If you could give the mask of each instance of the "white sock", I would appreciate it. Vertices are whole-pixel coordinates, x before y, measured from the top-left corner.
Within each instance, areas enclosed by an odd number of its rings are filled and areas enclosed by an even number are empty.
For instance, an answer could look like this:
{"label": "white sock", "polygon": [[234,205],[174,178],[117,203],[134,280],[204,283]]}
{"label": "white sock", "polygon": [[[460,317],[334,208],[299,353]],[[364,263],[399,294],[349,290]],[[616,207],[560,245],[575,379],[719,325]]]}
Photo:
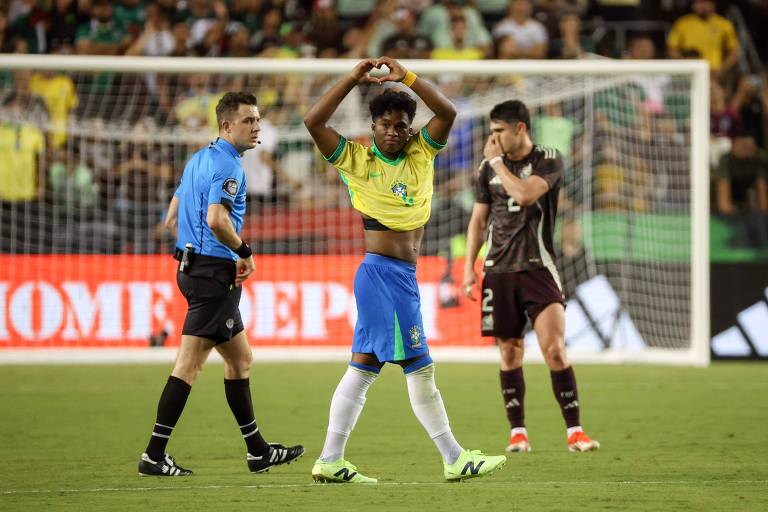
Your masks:
{"label": "white sock", "polygon": [[412,408],[416,416],[436,445],[445,463],[452,464],[456,461],[463,450],[454,437],[451,431],[446,411],[440,393],[436,388],[434,376],[434,363],[416,371],[406,374],[406,380]]}
{"label": "white sock", "polygon": [[327,434],[320,459],[326,462],[331,462],[343,458],[346,443],[357,421],[365,403],[367,390],[379,374],[362,370],[349,366],[340,381],[336,389],[331,402]]}
{"label": "white sock", "polygon": [[527,438],[527,431],[525,427],[518,427],[511,429],[511,436],[513,436],[517,434],[522,434],[526,436]]}
{"label": "white sock", "polygon": [[573,427],[567,428],[567,438],[570,438],[571,435],[576,432],[582,432],[583,430],[581,426],[575,426]]}

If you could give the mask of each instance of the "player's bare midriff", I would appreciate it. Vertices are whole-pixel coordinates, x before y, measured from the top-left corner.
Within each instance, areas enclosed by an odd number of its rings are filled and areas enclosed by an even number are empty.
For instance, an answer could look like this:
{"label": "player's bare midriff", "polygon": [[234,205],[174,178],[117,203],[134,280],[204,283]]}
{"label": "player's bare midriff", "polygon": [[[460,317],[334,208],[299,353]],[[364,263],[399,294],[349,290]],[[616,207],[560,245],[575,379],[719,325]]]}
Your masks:
{"label": "player's bare midriff", "polygon": [[416,264],[420,251],[421,244],[425,229],[421,227],[414,230],[402,232],[394,231],[365,231],[365,248],[366,252],[370,252],[410,262]]}

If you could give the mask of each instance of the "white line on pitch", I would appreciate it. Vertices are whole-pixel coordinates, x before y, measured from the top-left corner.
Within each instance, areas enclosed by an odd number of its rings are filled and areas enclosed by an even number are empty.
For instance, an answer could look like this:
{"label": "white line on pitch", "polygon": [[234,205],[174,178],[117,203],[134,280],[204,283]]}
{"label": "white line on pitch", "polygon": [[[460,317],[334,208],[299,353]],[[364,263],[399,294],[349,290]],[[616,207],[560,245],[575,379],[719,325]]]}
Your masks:
{"label": "white line on pitch", "polygon": [[[339,488],[344,486],[331,484],[302,483],[298,484],[269,484],[247,485],[224,485],[180,486],[104,488],[80,489],[2,490],[0,495],[75,493],[137,492],[154,491],[193,490],[246,489],[262,489],[313,488]],[[753,484],[768,485],[768,480],[682,480],[678,481],[552,481],[530,482],[515,482],[515,485],[534,486],[554,486],[613,485],[617,486],[668,485],[687,485],[698,486],[716,484],[736,485],[747,484]],[[448,485],[448,482],[378,482],[379,486],[419,486]],[[486,486],[510,486],[509,482],[486,482],[480,484]],[[366,487],[376,487],[371,485]]]}

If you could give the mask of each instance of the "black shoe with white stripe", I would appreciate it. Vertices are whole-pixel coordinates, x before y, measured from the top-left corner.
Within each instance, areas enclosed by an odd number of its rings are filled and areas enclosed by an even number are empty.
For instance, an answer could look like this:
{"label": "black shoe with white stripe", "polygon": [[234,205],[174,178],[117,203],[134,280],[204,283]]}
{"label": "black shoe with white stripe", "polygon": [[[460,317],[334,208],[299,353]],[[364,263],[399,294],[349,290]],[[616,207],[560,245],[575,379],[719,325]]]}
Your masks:
{"label": "black shoe with white stripe", "polygon": [[289,447],[275,443],[270,443],[270,448],[268,453],[258,457],[254,456],[249,453],[247,455],[247,461],[250,472],[259,473],[268,471],[271,467],[283,464],[289,464],[303,455],[305,448],[301,445],[297,445]]}
{"label": "black shoe with white stripe", "polygon": [[178,466],[172,456],[168,454],[164,454],[163,459],[158,461],[153,460],[145,453],[143,453],[139,464],[138,471],[140,476],[189,476],[193,474],[193,471]]}

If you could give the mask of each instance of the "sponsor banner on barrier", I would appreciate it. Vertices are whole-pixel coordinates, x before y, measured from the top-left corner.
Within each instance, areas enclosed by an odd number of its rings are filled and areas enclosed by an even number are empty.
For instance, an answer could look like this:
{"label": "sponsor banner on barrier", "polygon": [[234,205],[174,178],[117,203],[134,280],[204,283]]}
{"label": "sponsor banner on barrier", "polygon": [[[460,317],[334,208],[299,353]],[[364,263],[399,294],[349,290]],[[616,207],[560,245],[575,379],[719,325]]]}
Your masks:
{"label": "sponsor banner on barrier", "polygon": [[[167,345],[178,345],[187,304],[175,284],[175,261],[168,256],[148,255],[0,255],[0,348],[69,347],[148,347],[150,337],[165,331]],[[240,308],[247,334],[252,345],[338,346],[351,343],[357,313],[352,287],[354,274],[363,256],[256,256],[256,271],[244,284]],[[421,257],[418,269],[425,333],[432,346],[489,345],[493,340],[480,338],[479,303],[463,300],[458,307],[440,308],[440,279],[445,271],[445,261],[438,257]]]}

